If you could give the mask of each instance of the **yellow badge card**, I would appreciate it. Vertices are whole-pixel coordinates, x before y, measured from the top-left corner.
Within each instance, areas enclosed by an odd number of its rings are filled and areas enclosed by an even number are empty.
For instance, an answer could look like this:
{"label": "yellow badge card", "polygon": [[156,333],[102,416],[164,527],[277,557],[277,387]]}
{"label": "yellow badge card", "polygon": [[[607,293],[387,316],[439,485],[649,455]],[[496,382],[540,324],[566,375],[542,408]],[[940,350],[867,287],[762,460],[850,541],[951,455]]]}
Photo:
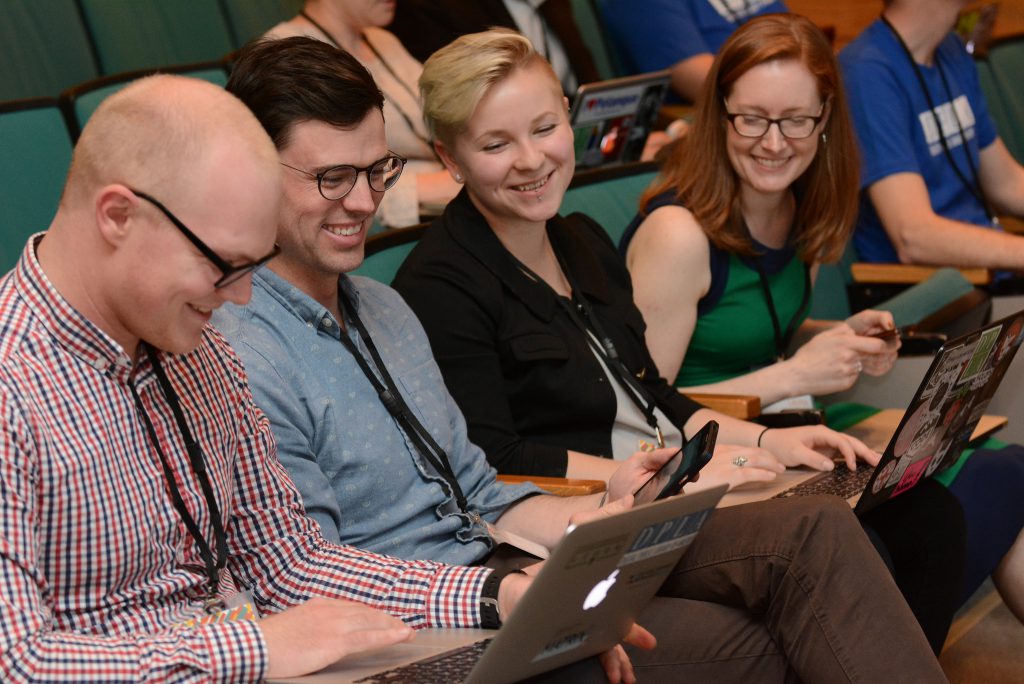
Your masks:
{"label": "yellow badge card", "polygon": [[183,625],[190,628],[232,621],[255,621],[257,618],[252,603],[248,602],[238,606],[231,607],[213,614],[206,615],[185,621]]}

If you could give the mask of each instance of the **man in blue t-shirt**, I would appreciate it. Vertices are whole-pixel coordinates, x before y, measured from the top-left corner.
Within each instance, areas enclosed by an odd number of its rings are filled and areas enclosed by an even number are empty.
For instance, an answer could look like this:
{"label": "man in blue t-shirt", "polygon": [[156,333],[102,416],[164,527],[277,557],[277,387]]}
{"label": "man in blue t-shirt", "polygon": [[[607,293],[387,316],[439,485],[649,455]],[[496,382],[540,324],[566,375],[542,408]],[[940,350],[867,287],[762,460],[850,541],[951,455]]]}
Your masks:
{"label": "man in blue t-shirt", "polygon": [[861,206],[854,242],[861,259],[873,262],[899,262],[1023,271],[1024,267],[1024,239],[999,231],[992,217],[996,214],[1024,215],[1024,168],[1011,157],[994,127],[981,92],[976,67],[957,36],[949,32],[966,0],[889,0],[881,17],[841,52],[840,59],[862,155]]}
{"label": "man in blue t-shirt", "polygon": [[632,0],[599,0],[605,25],[628,70],[638,73],[671,68],[673,88],[678,95],[690,101],[696,101],[715,55],[732,32],[752,17],[762,14],[788,11],[782,0],[647,0],[643,2]]}

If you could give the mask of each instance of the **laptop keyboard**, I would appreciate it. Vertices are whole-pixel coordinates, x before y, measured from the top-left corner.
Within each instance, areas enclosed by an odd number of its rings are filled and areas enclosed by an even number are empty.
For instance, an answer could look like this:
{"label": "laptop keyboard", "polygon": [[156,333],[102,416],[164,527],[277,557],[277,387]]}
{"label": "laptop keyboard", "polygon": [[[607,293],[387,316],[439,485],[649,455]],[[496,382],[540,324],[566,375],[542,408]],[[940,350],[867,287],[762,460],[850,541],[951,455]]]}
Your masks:
{"label": "laptop keyboard", "polygon": [[784,498],[822,494],[831,494],[847,499],[861,493],[866,486],[875,468],[861,464],[856,471],[851,471],[843,464],[838,464],[834,470],[811,479],[777,494],[774,498]]}
{"label": "laptop keyboard", "polygon": [[488,638],[400,667],[377,673],[355,681],[373,684],[397,684],[401,683],[430,684],[446,684],[463,681],[466,679],[492,639]]}

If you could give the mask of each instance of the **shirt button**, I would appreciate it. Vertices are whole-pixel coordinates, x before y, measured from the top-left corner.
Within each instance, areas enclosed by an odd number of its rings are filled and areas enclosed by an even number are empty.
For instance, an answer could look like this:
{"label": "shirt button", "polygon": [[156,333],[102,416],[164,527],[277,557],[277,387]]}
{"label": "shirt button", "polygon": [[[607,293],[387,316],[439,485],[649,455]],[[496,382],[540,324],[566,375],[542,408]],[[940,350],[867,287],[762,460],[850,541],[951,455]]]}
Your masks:
{"label": "shirt button", "polygon": [[332,320],[328,318],[323,320],[323,323],[324,327],[329,328],[333,327],[332,326]]}
{"label": "shirt button", "polygon": [[103,371],[107,368],[107,362],[102,359],[98,358],[93,360],[91,364],[96,370]]}

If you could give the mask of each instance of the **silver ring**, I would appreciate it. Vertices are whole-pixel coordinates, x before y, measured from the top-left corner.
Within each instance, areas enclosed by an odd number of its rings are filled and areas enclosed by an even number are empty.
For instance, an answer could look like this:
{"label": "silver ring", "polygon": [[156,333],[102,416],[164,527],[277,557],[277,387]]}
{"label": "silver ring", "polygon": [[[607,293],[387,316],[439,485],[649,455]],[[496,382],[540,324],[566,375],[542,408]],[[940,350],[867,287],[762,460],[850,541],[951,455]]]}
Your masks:
{"label": "silver ring", "polygon": [[748,461],[748,459],[744,456],[740,455],[735,457],[732,462],[735,466],[743,468]]}

